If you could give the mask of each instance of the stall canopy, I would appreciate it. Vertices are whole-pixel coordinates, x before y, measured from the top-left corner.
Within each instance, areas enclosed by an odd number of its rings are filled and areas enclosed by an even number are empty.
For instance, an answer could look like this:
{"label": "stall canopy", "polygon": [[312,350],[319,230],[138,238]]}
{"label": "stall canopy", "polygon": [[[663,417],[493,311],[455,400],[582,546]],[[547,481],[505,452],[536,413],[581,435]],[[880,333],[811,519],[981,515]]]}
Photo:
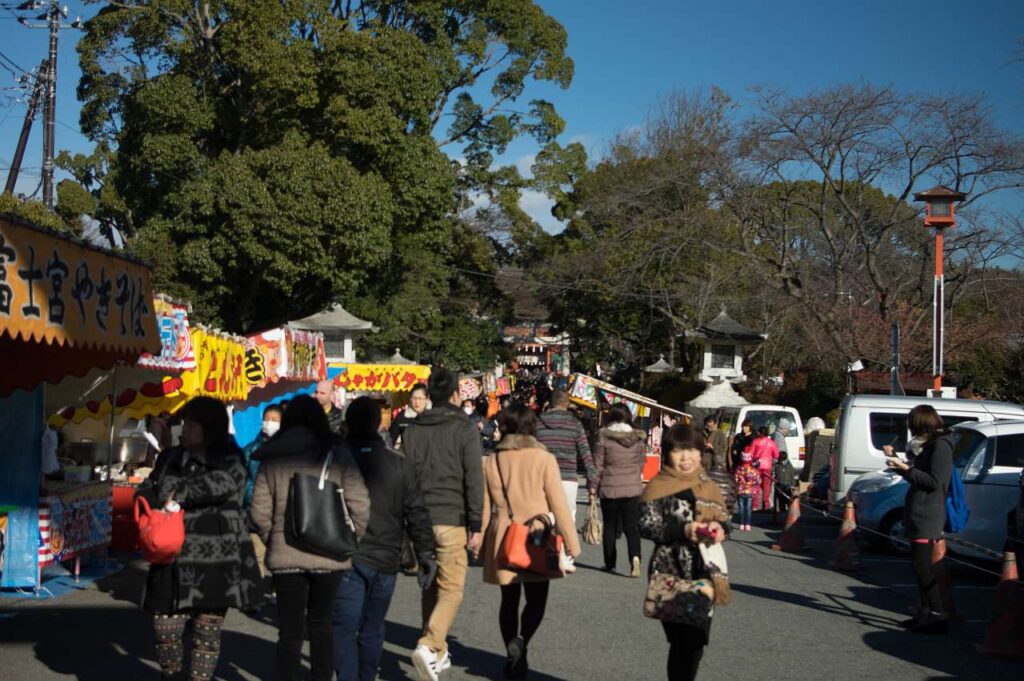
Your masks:
{"label": "stall canopy", "polygon": [[689,414],[660,404],[649,398],[593,377],[579,373],[572,375],[569,392],[571,401],[582,406],[592,409],[597,409],[601,401],[609,404],[622,403],[628,407],[634,416],[648,416],[651,410],[656,410],[668,413],[688,420],[692,418]]}
{"label": "stall canopy", "polygon": [[0,216],[0,357],[4,357],[5,369],[0,380],[0,396],[44,382],[55,382],[69,375],[80,376],[95,367],[109,368],[119,361],[133,362],[144,352],[160,352],[160,344],[154,312],[149,268],[141,263],[9,216]]}
{"label": "stall canopy", "polygon": [[[190,397],[209,396],[226,401],[244,400],[248,393],[248,385],[243,374],[246,348],[245,339],[201,327],[188,328],[186,323],[187,340],[179,337],[177,346],[186,359],[174,364],[162,355],[145,358],[134,366],[118,367],[116,409],[121,417],[139,419],[164,412],[176,412]],[[69,423],[80,423],[86,419],[105,418],[112,410],[109,396],[112,378],[109,371],[92,371],[82,379],[64,380],[46,397],[50,411],[49,424],[59,428]],[[164,369],[149,368],[156,362]]]}

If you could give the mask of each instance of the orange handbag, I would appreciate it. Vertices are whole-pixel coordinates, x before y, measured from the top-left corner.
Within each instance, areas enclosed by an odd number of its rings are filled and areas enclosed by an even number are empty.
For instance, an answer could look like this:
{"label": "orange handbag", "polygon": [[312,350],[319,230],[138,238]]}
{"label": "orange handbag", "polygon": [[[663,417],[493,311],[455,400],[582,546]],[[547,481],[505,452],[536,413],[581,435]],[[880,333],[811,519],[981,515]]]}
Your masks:
{"label": "orange handbag", "polygon": [[495,459],[510,522],[498,550],[497,560],[500,567],[513,571],[530,573],[551,578],[563,577],[565,573],[561,564],[564,543],[547,514],[539,514],[530,518],[524,523],[515,523],[498,455],[496,453]]}
{"label": "orange handbag", "polygon": [[167,564],[173,562],[182,549],[185,537],[184,518],[184,511],[170,512],[160,509],[153,511],[147,500],[141,495],[136,498],[134,513],[136,522],[139,528],[139,544],[145,560],[152,564]]}

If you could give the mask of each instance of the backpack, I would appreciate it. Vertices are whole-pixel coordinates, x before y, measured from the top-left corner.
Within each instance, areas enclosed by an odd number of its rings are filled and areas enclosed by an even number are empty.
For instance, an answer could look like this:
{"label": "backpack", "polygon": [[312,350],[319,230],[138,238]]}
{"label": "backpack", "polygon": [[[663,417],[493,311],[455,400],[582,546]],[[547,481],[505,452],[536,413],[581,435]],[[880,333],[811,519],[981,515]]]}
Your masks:
{"label": "backpack", "polygon": [[946,519],[944,531],[948,533],[957,533],[962,531],[965,527],[969,518],[970,511],[968,507],[964,485],[959,470],[953,465],[950,482],[945,502],[946,510]]}

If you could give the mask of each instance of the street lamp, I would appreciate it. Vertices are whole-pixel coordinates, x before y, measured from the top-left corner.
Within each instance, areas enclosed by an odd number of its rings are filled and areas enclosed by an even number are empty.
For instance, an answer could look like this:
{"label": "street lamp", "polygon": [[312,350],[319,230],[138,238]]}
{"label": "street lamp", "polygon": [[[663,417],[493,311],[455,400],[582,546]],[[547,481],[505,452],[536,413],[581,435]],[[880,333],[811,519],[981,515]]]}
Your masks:
{"label": "street lamp", "polygon": [[939,185],[930,189],[913,194],[915,202],[926,202],[925,227],[935,229],[935,269],[933,295],[933,387],[935,394],[940,394],[942,389],[944,341],[943,337],[944,287],[943,260],[943,234],[945,229],[955,227],[955,202],[961,202],[966,198],[966,194]]}

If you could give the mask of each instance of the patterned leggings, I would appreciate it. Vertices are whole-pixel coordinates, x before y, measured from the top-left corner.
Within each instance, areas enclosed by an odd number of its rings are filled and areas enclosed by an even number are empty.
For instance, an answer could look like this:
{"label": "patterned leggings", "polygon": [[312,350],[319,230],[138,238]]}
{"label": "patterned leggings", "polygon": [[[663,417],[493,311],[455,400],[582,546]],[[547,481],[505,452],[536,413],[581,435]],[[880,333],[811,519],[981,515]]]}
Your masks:
{"label": "patterned leggings", "polygon": [[185,612],[168,615],[154,615],[154,628],[156,640],[156,657],[164,676],[181,675],[184,661],[183,637],[187,622],[192,621],[191,681],[208,681],[213,678],[220,651],[220,637],[226,611],[199,611]]}

